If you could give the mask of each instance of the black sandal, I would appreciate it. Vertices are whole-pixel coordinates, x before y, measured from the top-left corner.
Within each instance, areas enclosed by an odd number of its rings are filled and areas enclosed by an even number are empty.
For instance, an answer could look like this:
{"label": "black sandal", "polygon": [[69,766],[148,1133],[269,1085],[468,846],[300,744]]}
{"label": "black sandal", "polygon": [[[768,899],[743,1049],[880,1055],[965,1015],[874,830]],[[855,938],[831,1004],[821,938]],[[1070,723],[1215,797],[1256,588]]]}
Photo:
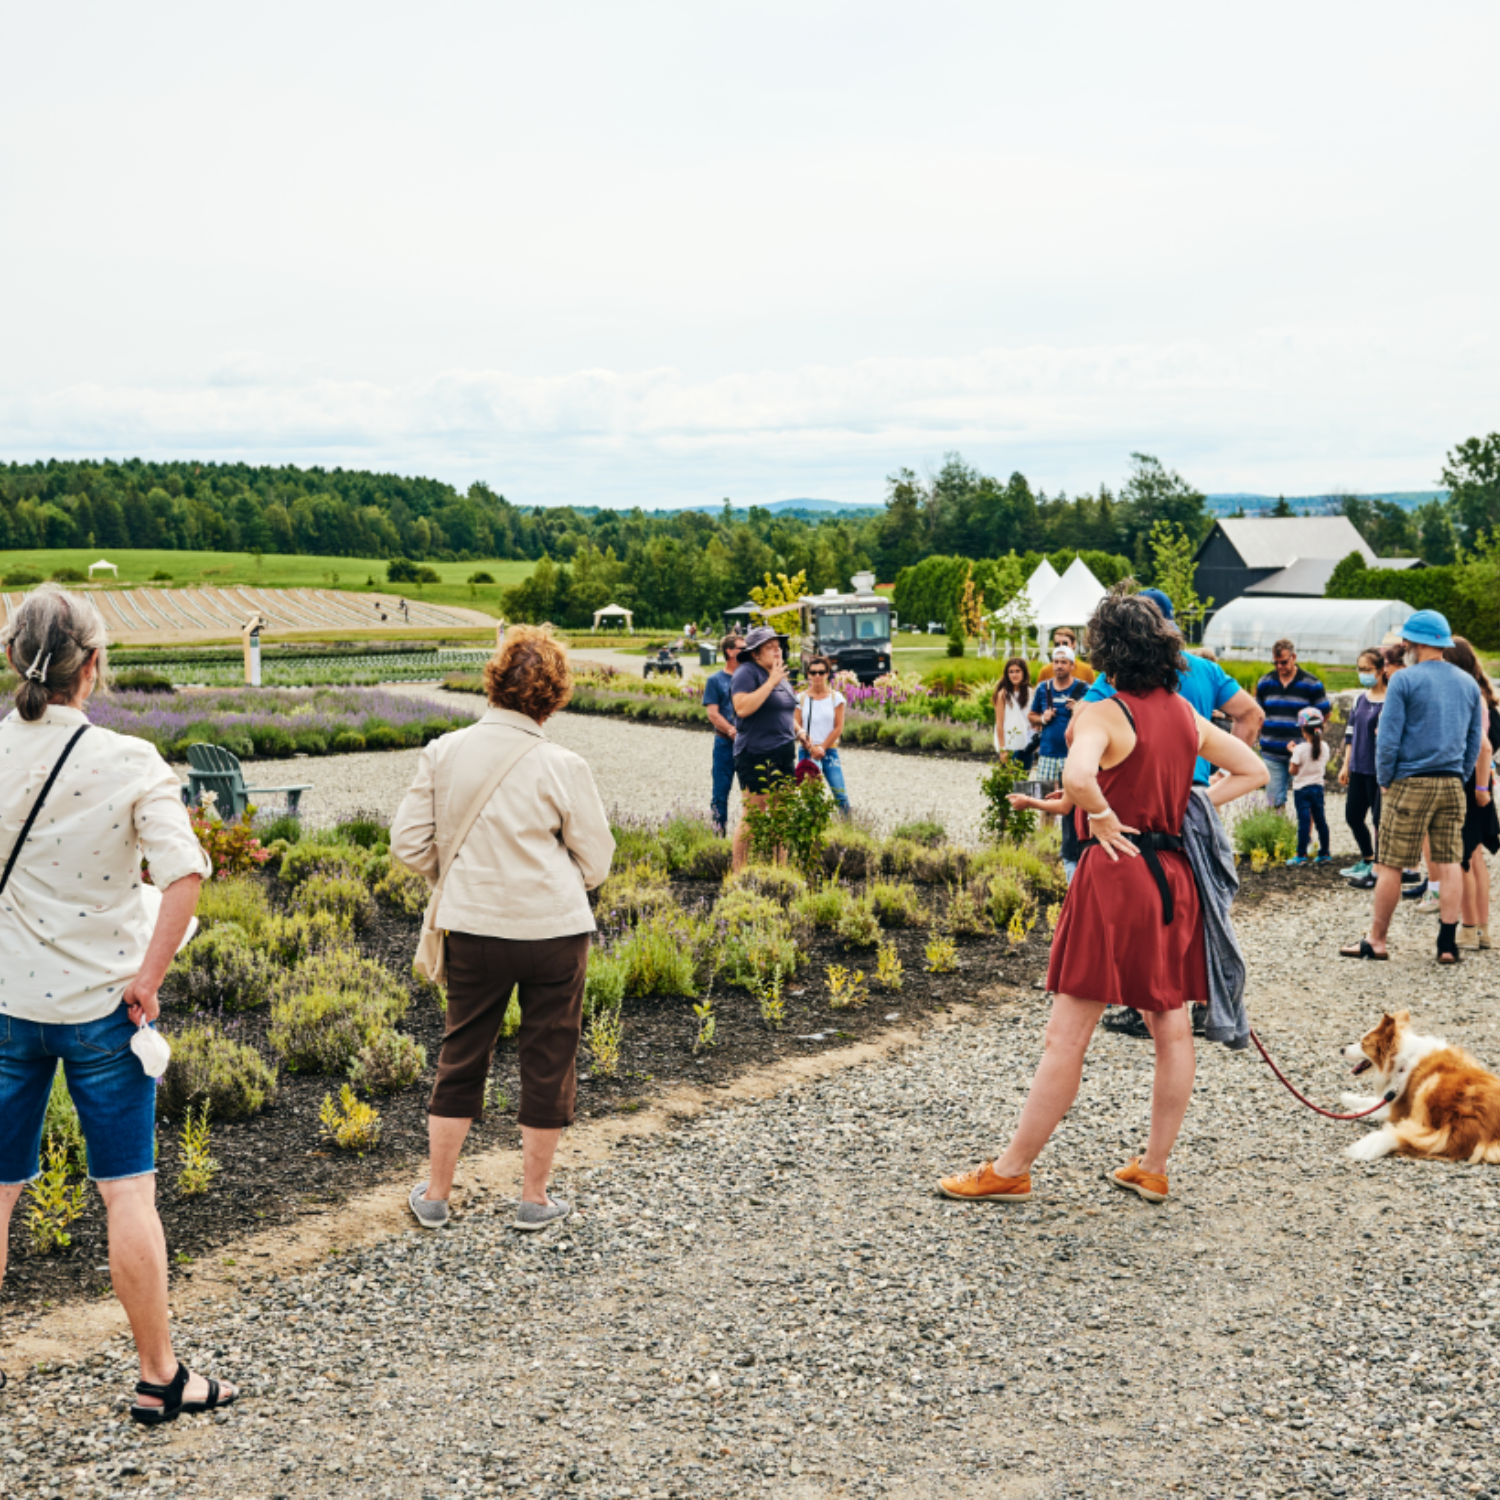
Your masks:
{"label": "black sandal", "polygon": [[184,1401],[181,1410],[187,1414],[198,1414],[229,1406],[234,1403],[238,1395],[237,1391],[220,1400],[221,1385],[216,1379],[206,1377],[208,1392],[207,1400],[201,1401]]}
{"label": "black sandal", "polygon": [[1340,948],[1339,952],[1341,957],[1371,961],[1388,961],[1389,956],[1388,952],[1382,953],[1376,952],[1367,938],[1362,938],[1357,946],[1352,945]]}
{"label": "black sandal", "polygon": [[184,1409],[183,1394],[190,1376],[187,1366],[179,1362],[173,1379],[167,1386],[140,1381],[136,1387],[136,1395],[158,1398],[162,1406],[143,1406],[133,1403],[129,1409],[131,1420],[143,1425],[157,1425],[174,1421]]}

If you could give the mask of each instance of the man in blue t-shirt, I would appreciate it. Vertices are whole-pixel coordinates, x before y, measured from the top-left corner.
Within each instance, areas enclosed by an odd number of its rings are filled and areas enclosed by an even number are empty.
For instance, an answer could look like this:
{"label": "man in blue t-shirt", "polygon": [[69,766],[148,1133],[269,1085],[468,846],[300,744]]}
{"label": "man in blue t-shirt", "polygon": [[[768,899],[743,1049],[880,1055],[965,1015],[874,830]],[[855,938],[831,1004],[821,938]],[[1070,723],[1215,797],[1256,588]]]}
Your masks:
{"label": "man in blue t-shirt", "polygon": [[1297,715],[1305,708],[1316,708],[1326,719],[1332,710],[1324,684],[1318,678],[1298,667],[1295,645],[1287,638],[1276,642],[1272,649],[1274,670],[1260,679],[1255,696],[1266,717],[1260,737],[1260,751],[1271,776],[1265,794],[1272,807],[1280,808],[1285,804],[1290,784],[1290,758],[1292,747],[1303,739]]}
{"label": "man in blue t-shirt", "polygon": [[[1186,652],[1187,674],[1180,678],[1178,691],[1203,718],[1211,720],[1217,711],[1229,718],[1233,736],[1254,747],[1265,715],[1258,703],[1215,661]],[[1167,620],[1174,622],[1174,603],[1163,591],[1148,588],[1139,595],[1154,602]],[[1088,689],[1084,702],[1095,702],[1114,695],[1114,689],[1102,676]],[[1214,768],[1200,756],[1195,764],[1194,785],[1208,786]]]}
{"label": "man in blue t-shirt", "polygon": [[730,684],[738,663],[743,640],[739,635],[730,633],[721,640],[721,650],[725,666],[707,679],[703,699],[708,718],[715,731],[712,774],[711,815],[716,832],[723,836],[728,825],[728,799],[734,776],[734,754],[737,723]]}
{"label": "man in blue t-shirt", "polygon": [[1075,654],[1069,646],[1057,645],[1052,654],[1053,677],[1040,682],[1033,697],[1028,716],[1032,725],[1039,730],[1037,754],[1033,767],[1033,776],[1045,785],[1060,783],[1068,749],[1067,733],[1072,721],[1072,711],[1076,703],[1083,699],[1086,689],[1074,674]]}

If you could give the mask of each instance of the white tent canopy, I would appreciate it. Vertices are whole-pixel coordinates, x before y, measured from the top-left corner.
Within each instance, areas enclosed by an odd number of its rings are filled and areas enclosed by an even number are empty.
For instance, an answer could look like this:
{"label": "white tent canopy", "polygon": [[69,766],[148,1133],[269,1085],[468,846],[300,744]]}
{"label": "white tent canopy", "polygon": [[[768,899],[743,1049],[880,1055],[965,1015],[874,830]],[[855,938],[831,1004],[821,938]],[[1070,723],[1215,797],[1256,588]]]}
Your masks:
{"label": "white tent canopy", "polygon": [[104,559],[100,559],[89,566],[88,571],[90,578],[96,570],[108,570],[118,576],[118,566]]}
{"label": "white tent canopy", "polygon": [[1388,631],[1398,630],[1414,612],[1412,606],[1400,601],[1252,597],[1246,594],[1215,612],[1204,631],[1203,644],[1214,648],[1221,659],[1269,661],[1275,641],[1291,639],[1301,660],[1312,663],[1354,665],[1361,650],[1380,644]]}
{"label": "white tent canopy", "polygon": [[1030,604],[1032,614],[1035,615],[1046,598],[1061,580],[1059,575],[1048,559],[1044,557],[1024,586],[1024,592]]}
{"label": "white tent canopy", "polygon": [[594,628],[598,629],[602,619],[623,619],[627,631],[633,632],[633,611],[614,604],[611,604],[595,611],[593,617]]}
{"label": "white tent canopy", "polygon": [[1068,626],[1080,631],[1080,645],[1082,629],[1108,591],[1078,556],[1037,607],[1037,627],[1041,641],[1046,642],[1053,630],[1060,626]]}

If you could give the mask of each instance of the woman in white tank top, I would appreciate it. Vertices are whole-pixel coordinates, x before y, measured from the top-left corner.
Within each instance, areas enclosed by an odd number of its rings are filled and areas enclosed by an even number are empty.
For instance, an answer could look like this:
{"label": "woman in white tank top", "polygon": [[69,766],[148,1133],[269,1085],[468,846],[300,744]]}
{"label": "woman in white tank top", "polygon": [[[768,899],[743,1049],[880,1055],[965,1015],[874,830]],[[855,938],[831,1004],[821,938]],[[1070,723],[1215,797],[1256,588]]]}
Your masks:
{"label": "woman in white tank top", "polygon": [[807,690],[798,696],[794,719],[794,728],[802,757],[810,759],[816,764],[841,811],[849,811],[849,804],[837,745],[842,734],[845,714],[845,697],[830,686],[834,668],[828,657],[809,658],[806,669]]}

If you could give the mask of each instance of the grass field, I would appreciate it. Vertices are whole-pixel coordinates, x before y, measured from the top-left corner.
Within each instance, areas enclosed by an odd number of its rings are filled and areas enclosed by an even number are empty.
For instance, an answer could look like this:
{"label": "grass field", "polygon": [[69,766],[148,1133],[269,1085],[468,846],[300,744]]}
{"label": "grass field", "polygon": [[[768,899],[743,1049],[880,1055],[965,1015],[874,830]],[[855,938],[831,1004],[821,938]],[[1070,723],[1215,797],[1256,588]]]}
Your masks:
{"label": "grass field", "polygon": [[[535,565],[529,561],[498,560],[425,564],[441,575],[440,585],[386,584],[386,560],[266,553],[259,559],[244,553],[134,549],[84,551],[80,549],[33,549],[0,552],[0,578],[23,568],[46,579],[57,569],[72,568],[86,575],[89,565],[103,557],[119,567],[118,586],[112,574],[95,573],[94,582],[123,587],[149,584],[157,571],[169,574],[173,585],[248,585],[271,588],[325,587],[409,597],[437,604],[462,605],[499,616],[501,590],[524,581]],[[469,586],[466,581],[474,572],[489,572],[496,583]]]}

